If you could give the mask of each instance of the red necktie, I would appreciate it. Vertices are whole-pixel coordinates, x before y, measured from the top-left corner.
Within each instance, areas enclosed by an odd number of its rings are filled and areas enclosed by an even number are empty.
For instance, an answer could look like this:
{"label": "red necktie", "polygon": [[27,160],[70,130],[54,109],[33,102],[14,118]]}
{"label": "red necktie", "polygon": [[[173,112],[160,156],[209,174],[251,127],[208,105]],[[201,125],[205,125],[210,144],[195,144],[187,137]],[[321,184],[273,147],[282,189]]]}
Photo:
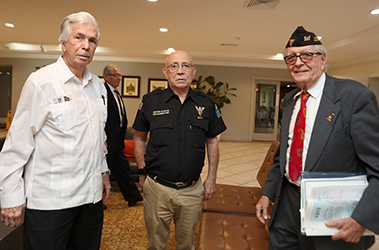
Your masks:
{"label": "red necktie", "polygon": [[306,102],[310,95],[308,92],[303,92],[301,95],[301,106],[296,118],[291,147],[290,153],[289,166],[289,175],[292,181],[296,180],[300,176],[302,169],[302,163],[303,147],[305,131],[306,113]]}

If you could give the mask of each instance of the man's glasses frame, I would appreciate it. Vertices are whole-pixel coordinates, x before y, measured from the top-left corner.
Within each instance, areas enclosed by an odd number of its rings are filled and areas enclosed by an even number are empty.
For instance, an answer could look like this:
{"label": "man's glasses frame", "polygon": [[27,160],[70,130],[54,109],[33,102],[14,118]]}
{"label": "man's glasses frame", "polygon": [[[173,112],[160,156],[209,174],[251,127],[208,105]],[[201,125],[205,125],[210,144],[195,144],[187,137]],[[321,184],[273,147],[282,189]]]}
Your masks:
{"label": "man's glasses frame", "polygon": [[171,72],[176,72],[181,67],[183,70],[188,72],[192,70],[194,66],[193,64],[187,63],[182,63],[181,65],[177,63],[174,63],[165,67]]}
{"label": "man's glasses frame", "polygon": [[302,62],[305,63],[311,62],[313,59],[314,55],[319,55],[323,54],[319,52],[312,53],[314,52],[305,52],[301,53],[299,55],[291,54],[284,57],[284,61],[285,61],[287,65],[291,65],[296,63],[298,56]]}

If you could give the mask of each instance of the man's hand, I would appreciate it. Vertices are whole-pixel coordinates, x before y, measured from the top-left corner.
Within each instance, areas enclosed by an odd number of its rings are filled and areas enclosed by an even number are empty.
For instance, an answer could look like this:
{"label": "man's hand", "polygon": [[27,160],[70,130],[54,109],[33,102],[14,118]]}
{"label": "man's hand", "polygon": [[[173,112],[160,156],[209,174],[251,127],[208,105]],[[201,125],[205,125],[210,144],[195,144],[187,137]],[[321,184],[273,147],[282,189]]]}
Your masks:
{"label": "man's hand", "polygon": [[2,221],[6,226],[15,227],[21,224],[22,218],[23,209],[25,208],[25,205],[22,205],[17,207],[7,208],[1,209],[1,219]]}
{"label": "man's hand", "polygon": [[328,227],[335,227],[339,229],[340,231],[332,236],[332,240],[336,241],[337,240],[343,240],[350,243],[358,243],[366,228],[361,225],[356,221],[350,217],[351,218],[339,219],[341,220],[331,221],[329,220],[324,223]]}
{"label": "man's hand", "polygon": [[270,204],[270,199],[266,196],[262,195],[256,206],[256,216],[260,221],[260,222],[264,224],[269,221],[271,217],[270,216],[268,213],[268,208]]}
{"label": "man's hand", "polygon": [[204,181],[203,185],[204,187],[204,200],[207,200],[211,199],[213,195],[216,191],[216,185],[215,181],[213,181],[208,178]]}
{"label": "man's hand", "polygon": [[143,188],[146,178],[144,175],[139,175],[139,183],[142,188]]}
{"label": "man's hand", "polygon": [[109,175],[107,174],[102,174],[103,193],[103,203],[106,202],[109,197],[110,193],[111,187],[109,179]]}

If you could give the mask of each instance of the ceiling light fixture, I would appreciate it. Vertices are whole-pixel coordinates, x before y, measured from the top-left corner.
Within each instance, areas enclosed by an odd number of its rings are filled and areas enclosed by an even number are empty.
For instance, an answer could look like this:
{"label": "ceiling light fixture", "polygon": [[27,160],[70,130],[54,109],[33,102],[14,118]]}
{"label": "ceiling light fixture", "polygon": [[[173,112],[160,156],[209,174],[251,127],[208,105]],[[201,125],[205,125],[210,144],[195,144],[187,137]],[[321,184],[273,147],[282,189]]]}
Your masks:
{"label": "ceiling light fixture", "polygon": [[317,37],[320,41],[322,38],[322,36],[317,36]]}
{"label": "ceiling light fixture", "polygon": [[150,2],[157,2],[159,0],[147,0]]}
{"label": "ceiling light fixture", "polygon": [[163,33],[168,32],[168,29],[166,28],[160,28],[159,31]]}
{"label": "ceiling light fixture", "polygon": [[379,9],[375,9],[370,12],[372,15],[376,15],[379,14]]}
{"label": "ceiling light fixture", "polygon": [[5,26],[8,27],[13,28],[14,26],[14,24],[10,23],[5,23]]}
{"label": "ceiling light fixture", "polygon": [[168,52],[171,53],[175,52],[175,49],[173,48],[168,48]]}

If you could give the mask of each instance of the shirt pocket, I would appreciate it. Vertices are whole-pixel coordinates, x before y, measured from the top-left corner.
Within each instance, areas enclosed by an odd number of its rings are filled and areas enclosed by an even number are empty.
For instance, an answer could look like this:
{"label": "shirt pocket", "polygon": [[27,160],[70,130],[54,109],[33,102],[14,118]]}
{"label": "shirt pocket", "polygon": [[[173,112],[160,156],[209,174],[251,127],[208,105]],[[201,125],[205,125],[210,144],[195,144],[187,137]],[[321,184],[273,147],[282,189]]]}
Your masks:
{"label": "shirt pocket", "polygon": [[96,100],[99,107],[100,116],[100,120],[104,123],[104,127],[107,120],[107,104],[106,106],[107,100],[106,102],[105,98],[97,98]]}
{"label": "shirt pocket", "polygon": [[52,117],[54,121],[56,127],[60,130],[64,132],[70,131],[71,130],[78,125],[79,120],[77,112],[77,103],[73,100],[68,102],[57,104],[53,104],[52,107]]}
{"label": "shirt pocket", "polygon": [[191,145],[197,147],[202,147],[205,145],[207,138],[209,124],[209,120],[207,119],[202,119],[200,120],[194,120],[190,121],[190,125],[191,137],[190,135],[191,141]]}
{"label": "shirt pocket", "polygon": [[150,124],[150,131],[151,135],[149,140],[152,140],[152,144],[155,146],[161,146],[168,145],[172,144],[172,141],[175,140],[174,129],[174,122],[171,120],[155,120],[157,121],[152,121]]}

